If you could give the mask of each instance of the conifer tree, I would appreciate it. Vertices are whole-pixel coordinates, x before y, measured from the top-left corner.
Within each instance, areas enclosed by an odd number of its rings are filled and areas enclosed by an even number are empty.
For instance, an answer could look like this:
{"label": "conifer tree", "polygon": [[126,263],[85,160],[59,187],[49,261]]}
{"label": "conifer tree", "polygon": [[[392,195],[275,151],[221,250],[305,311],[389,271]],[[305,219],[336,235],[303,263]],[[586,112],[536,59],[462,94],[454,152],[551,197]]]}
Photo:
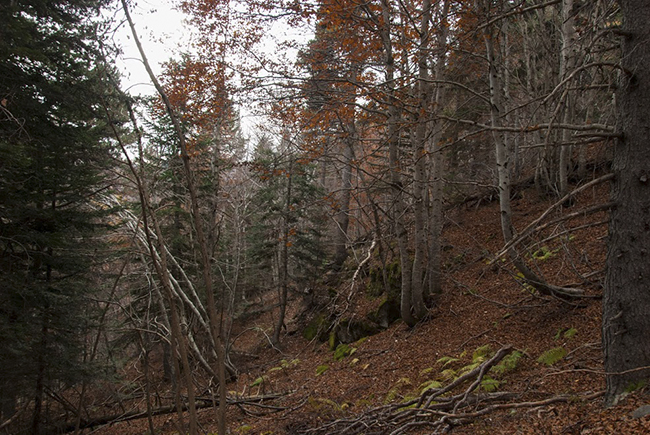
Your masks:
{"label": "conifer tree", "polygon": [[45,392],[74,384],[85,375],[82,359],[83,339],[91,326],[91,305],[87,296],[98,286],[89,273],[100,258],[101,247],[98,241],[104,213],[93,199],[110,186],[101,169],[108,163],[109,150],[104,123],[96,103],[104,96],[103,72],[96,62],[96,27],[90,20],[106,2],[102,0],[44,1],[4,1],[0,8],[0,112],[0,290],[0,397],[3,406],[2,417],[13,414],[17,399],[33,403],[32,434],[43,432]]}
{"label": "conifer tree", "polygon": [[260,187],[253,199],[254,206],[257,211],[248,234],[251,259],[255,272],[264,274],[260,277],[266,287],[271,283],[278,289],[280,313],[274,332],[273,343],[278,344],[283,326],[288,288],[295,286],[308,286],[311,280],[318,276],[318,268],[324,258],[320,237],[323,221],[323,214],[318,204],[318,200],[322,195],[315,182],[314,171],[305,159],[299,158],[298,153],[286,147],[282,150],[275,150],[270,147],[257,147],[254,164]]}

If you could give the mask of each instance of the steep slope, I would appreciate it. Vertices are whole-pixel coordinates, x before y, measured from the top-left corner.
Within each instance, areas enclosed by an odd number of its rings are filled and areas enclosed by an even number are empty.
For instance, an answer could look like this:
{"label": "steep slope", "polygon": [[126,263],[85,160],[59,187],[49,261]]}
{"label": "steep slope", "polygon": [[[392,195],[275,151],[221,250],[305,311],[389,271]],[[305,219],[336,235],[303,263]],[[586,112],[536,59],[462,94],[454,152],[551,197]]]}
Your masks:
{"label": "steep slope", "polygon": [[[437,300],[428,320],[411,329],[398,320],[384,331],[331,351],[329,343],[305,339],[301,334],[307,326],[304,294],[294,295],[288,314],[289,321],[281,350],[269,347],[267,335],[274,325],[272,311],[238,324],[235,356],[243,375],[228,387],[234,403],[239,396],[242,402],[229,407],[229,426],[233,434],[347,433],[390,433],[396,426],[378,425],[356,432],[341,429],[372,414],[376,422],[400,409],[400,404],[417,397],[427,388],[442,388],[487,360],[505,346],[512,346],[507,361],[477,384],[485,402],[472,403],[471,411],[477,414],[458,422],[442,413],[430,413],[427,422],[397,433],[431,433],[435,428],[426,425],[444,418],[453,423],[454,433],[650,433],[650,419],[631,417],[629,413],[650,400],[643,390],[635,392],[620,407],[604,410],[600,393],[604,388],[600,325],[600,299],[607,229],[605,212],[579,216],[569,222],[557,221],[535,236],[540,243],[529,249],[537,267],[555,284],[578,286],[586,291],[586,299],[564,301],[539,297],[517,281],[517,276],[508,261],[492,261],[502,247],[500,235],[494,232],[499,220],[497,203],[479,206],[467,204],[448,211],[445,229],[445,292]],[[517,227],[522,228],[545,211],[551,203],[540,199],[530,188],[515,205]],[[368,296],[363,282],[357,288],[345,318],[362,319],[384,299]],[[602,185],[581,194],[563,215],[607,201],[607,186]],[[133,421],[104,428],[94,433],[143,433],[147,423]],[[216,430],[215,411],[206,409],[200,411],[203,429],[210,434]],[[172,417],[160,415],[155,422],[163,433],[174,432]],[[338,287],[342,293],[350,290],[349,276]],[[542,224],[552,222],[560,213],[551,214]],[[454,391],[465,392],[471,381]],[[445,414],[469,412],[460,408]],[[565,233],[569,227],[582,229]],[[268,294],[267,304],[275,295]],[[326,426],[338,420],[338,425]]]}

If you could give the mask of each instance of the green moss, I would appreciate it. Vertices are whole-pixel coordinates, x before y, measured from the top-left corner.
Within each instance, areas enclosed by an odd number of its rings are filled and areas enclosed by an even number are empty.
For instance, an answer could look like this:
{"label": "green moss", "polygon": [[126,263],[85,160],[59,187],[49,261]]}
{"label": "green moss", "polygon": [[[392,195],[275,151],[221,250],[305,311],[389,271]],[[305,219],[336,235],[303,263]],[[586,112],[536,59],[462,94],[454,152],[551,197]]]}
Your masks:
{"label": "green moss", "polygon": [[[401,287],[401,273],[399,261],[395,261],[387,264],[382,273],[382,266],[375,267],[370,269],[368,284],[366,288],[366,292],[368,296],[376,298],[386,293],[387,299],[392,301],[399,300],[399,296]],[[386,283],[388,288],[385,288],[384,283],[384,272],[386,275]]]}
{"label": "green moss", "polygon": [[322,339],[323,333],[325,329],[327,322],[327,317],[324,313],[320,313],[315,317],[314,317],[303,331],[302,334],[306,340],[311,341],[316,338]]}
{"label": "green moss", "polygon": [[332,331],[329,335],[329,341],[328,339],[329,348],[332,352],[333,351],[335,350],[338,343],[339,343],[338,340],[336,333],[336,331]]}
{"label": "green moss", "polygon": [[633,382],[627,385],[625,389],[626,394],[627,393],[631,393],[635,391],[637,391],[643,388],[647,385],[647,381],[645,380],[638,380],[640,381]]}
{"label": "green moss", "polygon": [[532,258],[539,261],[543,261],[548,259],[555,255],[557,251],[558,250],[550,250],[547,246],[543,246],[538,250],[536,251],[531,254]]}
{"label": "green moss", "polygon": [[380,267],[370,268],[369,274],[369,278],[366,290],[367,295],[374,298],[381,296],[384,292],[383,283],[383,279]]}
{"label": "green moss", "polygon": [[361,338],[354,343],[354,346],[357,347],[367,340],[369,337],[366,336]]}
{"label": "green moss", "polygon": [[265,383],[266,382],[268,378],[265,375],[257,378],[256,378],[254,382],[250,384],[250,387],[253,387],[258,386]]}

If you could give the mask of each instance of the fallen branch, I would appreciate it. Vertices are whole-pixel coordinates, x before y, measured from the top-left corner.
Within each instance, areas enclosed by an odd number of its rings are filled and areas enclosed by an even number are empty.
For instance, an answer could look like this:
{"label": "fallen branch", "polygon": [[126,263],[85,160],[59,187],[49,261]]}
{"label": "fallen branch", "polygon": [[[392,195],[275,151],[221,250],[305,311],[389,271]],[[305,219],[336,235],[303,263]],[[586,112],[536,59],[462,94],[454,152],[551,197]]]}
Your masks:
{"label": "fallen branch", "polygon": [[[411,429],[425,427],[435,433],[444,432],[454,426],[468,423],[477,418],[498,410],[524,408],[534,408],[560,402],[568,402],[577,400],[589,400],[602,396],[603,392],[591,393],[580,396],[572,395],[560,395],[537,401],[510,402],[520,394],[508,392],[476,393],[487,373],[510,353],[512,346],[504,346],[489,359],[443,388],[426,390],[417,398],[404,402],[376,407],[356,416],[341,418],[324,424],[318,427],[302,431],[303,434],[386,434],[397,435],[407,433]],[[470,385],[453,395],[448,395],[466,383]]]}
{"label": "fallen branch", "polygon": [[364,259],[359,263],[354,273],[350,284],[350,288],[347,296],[343,302],[345,308],[339,309],[336,300],[334,303],[337,311],[336,320],[332,324],[331,328],[336,328],[345,313],[349,310],[352,305],[352,301],[356,293],[356,289],[355,289],[358,278],[365,265],[369,262],[372,257],[372,253],[377,244],[377,238],[373,237],[371,244]]}
{"label": "fallen branch", "polygon": [[507,253],[509,249],[514,247],[520,243],[531,234],[542,230],[548,226],[561,220],[567,220],[580,215],[611,208],[612,204],[608,203],[572,213],[547,223],[543,225],[539,225],[541,221],[545,219],[552,211],[579,193],[587,189],[596,185],[613,179],[614,175],[611,173],[589,182],[575,189],[553,204],[536,219],[527,226],[507,243],[495,257],[491,260],[490,264],[492,264]]}
{"label": "fallen branch", "polygon": [[[91,428],[108,424],[113,424],[121,422],[135,420],[147,417],[148,412],[137,409],[122,413],[99,417],[88,420],[81,420],[78,427],[76,423],[66,423],[57,428],[56,433],[65,433],[80,429]],[[228,405],[259,405],[265,401],[274,400],[284,396],[287,394],[271,394],[267,395],[239,397],[228,397],[227,402]],[[218,404],[218,400],[208,397],[196,396],[196,409],[203,409],[213,407],[215,403]],[[157,408],[151,411],[151,415],[155,416],[169,414],[177,412],[176,404]],[[188,409],[187,403],[183,403],[182,408],[182,412]]]}
{"label": "fallen branch", "polygon": [[[308,434],[333,434],[386,433],[402,433],[404,432],[393,432],[398,428],[411,424],[423,419],[426,420],[430,418],[432,412],[444,412],[455,411],[460,408],[496,400],[502,400],[506,397],[511,397],[511,393],[496,393],[472,394],[479,386],[485,375],[493,366],[497,364],[511,351],[512,347],[508,345],[503,347],[488,360],[484,362],[474,369],[456,379],[447,386],[443,388],[427,390],[417,398],[406,402],[386,405],[371,409],[356,417],[336,420],[316,428],[301,432]],[[457,395],[449,397],[441,397],[468,381],[472,381],[469,387]]]}

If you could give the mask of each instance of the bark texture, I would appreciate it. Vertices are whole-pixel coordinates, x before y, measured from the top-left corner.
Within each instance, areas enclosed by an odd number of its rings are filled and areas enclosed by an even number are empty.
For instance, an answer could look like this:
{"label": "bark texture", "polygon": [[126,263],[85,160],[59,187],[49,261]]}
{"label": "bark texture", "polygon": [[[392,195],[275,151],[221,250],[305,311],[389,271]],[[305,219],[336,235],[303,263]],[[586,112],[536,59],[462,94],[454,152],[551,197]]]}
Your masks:
{"label": "bark texture", "polygon": [[624,392],[646,385],[650,377],[650,342],[648,338],[650,330],[650,103],[650,3],[646,0],[620,0],[623,18],[622,40],[622,69],[620,86],[617,97],[619,127],[623,135],[615,146],[614,159],[615,180],[612,193],[616,206],[611,215],[606,284],[603,306],[603,340],[607,378],[606,402],[609,406],[615,404]]}

